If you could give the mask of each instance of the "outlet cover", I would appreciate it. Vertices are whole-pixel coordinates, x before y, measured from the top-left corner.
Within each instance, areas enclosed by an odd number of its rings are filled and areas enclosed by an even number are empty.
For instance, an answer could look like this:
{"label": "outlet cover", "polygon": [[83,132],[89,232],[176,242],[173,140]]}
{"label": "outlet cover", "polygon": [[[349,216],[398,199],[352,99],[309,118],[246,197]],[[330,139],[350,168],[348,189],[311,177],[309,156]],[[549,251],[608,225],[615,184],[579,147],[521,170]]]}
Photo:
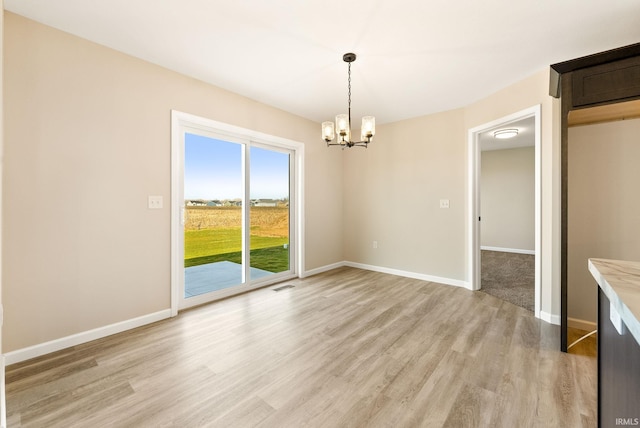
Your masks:
{"label": "outlet cover", "polygon": [[448,199],[441,199],[440,202],[440,208],[448,208],[450,207],[450,203]]}

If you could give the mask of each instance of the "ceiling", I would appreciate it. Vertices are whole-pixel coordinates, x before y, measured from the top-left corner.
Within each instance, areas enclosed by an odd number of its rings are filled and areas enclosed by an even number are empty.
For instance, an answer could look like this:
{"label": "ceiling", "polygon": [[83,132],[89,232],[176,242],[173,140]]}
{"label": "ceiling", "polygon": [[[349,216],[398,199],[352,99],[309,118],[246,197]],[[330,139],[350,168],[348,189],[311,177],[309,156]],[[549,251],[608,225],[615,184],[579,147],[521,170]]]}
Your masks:
{"label": "ceiling", "polygon": [[376,116],[377,123],[386,123],[466,106],[555,63],[639,42],[640,38],[640,0],[589,1],[579,0],[514,1],[510,0],[304,0],[172,0],[112,0],[99,2],[82,0],[4,0],[5,9],[48,25],[315,121],[332,120],[335,114],[347,111],[347,66],[342,60],[343,53],[354,52],[359,56],[352,66],[352,109],[354,121],[367,114]]}

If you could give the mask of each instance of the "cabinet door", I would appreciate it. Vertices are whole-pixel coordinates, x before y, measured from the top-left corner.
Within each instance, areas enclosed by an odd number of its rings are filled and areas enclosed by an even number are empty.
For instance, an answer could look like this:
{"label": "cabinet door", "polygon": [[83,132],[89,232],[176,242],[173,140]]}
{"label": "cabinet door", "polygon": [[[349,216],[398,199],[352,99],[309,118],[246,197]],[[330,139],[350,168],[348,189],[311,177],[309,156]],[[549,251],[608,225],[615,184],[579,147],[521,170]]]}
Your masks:
{"label": "cabinet door", "polygon": [[573,107],[585,106],[592,104],[605,103],[640,96],[640,56],[626,59],[600,65],[577,70],[572,73]]}
{"label": "cabinet door", "polygon": [[623,323],[622,334],[618,333],[610,318],[610,301],[599,288],[598,333],[598,414],[600,427],[613,427],[623,425],[640,425],[640,419],[640,369],[640,346],[626,326]]}

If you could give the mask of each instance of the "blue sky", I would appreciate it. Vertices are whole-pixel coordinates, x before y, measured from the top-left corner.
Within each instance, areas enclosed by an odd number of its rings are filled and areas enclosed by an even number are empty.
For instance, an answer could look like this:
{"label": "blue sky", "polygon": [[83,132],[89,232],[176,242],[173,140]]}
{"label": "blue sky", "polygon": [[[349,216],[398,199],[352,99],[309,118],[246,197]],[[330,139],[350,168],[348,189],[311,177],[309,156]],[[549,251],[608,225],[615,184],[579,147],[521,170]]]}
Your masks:
{"label": "blue sky", "polygon": [[[242,197],[242,176],[241,155],[242,145],[193,134],[187,133],[185,137],[185,163],[184,194],[185,199],[233,199]],[[256,147],[251,147],[250,155],[251,169],[250,181],[251,199],[280,199],[289,196],[289,155]]]}

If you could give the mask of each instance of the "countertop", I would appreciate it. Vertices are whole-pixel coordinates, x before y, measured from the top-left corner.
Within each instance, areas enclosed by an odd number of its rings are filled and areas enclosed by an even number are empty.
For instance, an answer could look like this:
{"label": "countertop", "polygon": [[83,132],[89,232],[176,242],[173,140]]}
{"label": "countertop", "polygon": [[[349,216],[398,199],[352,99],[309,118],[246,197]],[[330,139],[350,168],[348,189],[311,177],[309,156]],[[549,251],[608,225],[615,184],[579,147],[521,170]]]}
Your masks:
{"label": "countertop", "polygon": [[588,266],[590,272],[622,319],[638,344],[640,344],[640,262],[625,261],[601,259],[589,259]]}

